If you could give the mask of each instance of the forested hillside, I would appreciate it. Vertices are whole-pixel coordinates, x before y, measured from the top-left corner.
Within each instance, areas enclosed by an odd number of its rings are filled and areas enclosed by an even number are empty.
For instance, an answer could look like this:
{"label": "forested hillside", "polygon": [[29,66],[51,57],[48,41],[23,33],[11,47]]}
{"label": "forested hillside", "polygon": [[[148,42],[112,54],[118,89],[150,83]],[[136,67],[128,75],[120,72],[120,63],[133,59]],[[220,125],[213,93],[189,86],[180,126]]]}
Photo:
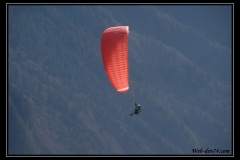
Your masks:
{"label": "forested hillside", "polygon": [[[8,155],[132,155],[183,155],[194,154],[192,149],[213,149],[225,150],[219,155],[232,154],[232,49],[198,30],[169,15],[162,5],[137,5],[139,6],[109,5],[8,5],[8,62],[8,91],[7,115],[8,125]],[[129,92],[122,94],[114,90],[107,77],[103,66],[100,45],[102,33],[106,28],[119,25],[129,26],[129,68],[130,88]],[[133,111],[135,100],[142,105],[142,112],[132,117],[128,114]],[[222,33],[231,42],[231,28]],[[231,6],[227,6],[224,13],[231,14]]]}

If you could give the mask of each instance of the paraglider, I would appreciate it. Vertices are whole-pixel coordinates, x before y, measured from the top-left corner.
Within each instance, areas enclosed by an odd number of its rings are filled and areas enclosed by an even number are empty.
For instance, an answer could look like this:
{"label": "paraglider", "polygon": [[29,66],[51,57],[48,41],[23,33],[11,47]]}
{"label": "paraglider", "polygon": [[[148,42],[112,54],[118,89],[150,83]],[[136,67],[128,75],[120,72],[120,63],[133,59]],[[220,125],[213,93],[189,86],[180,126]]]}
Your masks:
{"label": "paraglider", "polygon": [[133,114],[137,114],[136,115],[140,113],[141,111],[141,107],[139,103],[138,105],[135,101],[135,110],[129,115],[133,116]]}
{"label": "paraglider", "polygon": [[[128,44],[129,26],[114,26],[116,27],[111,27],[106,29],[103,33],[101,39],[101,47],[102,59],[105,70],[108,78],[110,82],[115,89],[117,91],[121,93],[125,93],[129,91],[129,76],[128,55]],[[140,105],[138,106],[135,102],[135,105],[138,109],[134,111],[134,114],[138,114],[141,110]]]}

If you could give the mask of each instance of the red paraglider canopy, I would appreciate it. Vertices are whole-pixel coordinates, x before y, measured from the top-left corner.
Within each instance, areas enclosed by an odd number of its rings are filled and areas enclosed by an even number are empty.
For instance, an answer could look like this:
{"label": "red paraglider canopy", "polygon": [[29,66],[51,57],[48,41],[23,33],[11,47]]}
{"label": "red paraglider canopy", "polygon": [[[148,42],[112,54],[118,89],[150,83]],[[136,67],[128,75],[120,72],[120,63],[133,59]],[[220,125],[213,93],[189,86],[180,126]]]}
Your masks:
{"label": "red paraglider canopy", "polygon": [[117,27],[112,27],[108,28],[103,32],[101,42],[101,46],[102,58],[105,70],[110,81],[114,88],[119,92],[123,93],[128,91],[129,89],[129,85],[128,76],[129,78],[128,71],[128,41],[129,27],[127,26],[115,26]]}

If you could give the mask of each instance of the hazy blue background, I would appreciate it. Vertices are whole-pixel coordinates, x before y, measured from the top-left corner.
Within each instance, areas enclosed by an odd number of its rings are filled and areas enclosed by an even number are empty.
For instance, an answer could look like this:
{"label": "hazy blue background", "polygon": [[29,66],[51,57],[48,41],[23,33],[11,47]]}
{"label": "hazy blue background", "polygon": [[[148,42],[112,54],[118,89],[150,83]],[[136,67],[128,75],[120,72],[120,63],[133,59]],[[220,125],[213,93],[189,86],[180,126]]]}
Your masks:
{"label": "hazy blue background", "polygon": [[[140,155],[196,155],[192,149],[228,150],[228,154],[232,154],[232,5],[119,5],[115,6],[105,5],[8,5],[8,116],[8,155]],[[126,25],[130,27],[129,42],[129,60],[130,92],[123,94],[116,92],[109,82],[102,64],[100,45],[101,35],[106,28],[119,25]],[[143,110],[139,115],[131,117],[129,113],[134,109],[134,100],[141,104]],[[214,153],[222,156],[227,153]]]}

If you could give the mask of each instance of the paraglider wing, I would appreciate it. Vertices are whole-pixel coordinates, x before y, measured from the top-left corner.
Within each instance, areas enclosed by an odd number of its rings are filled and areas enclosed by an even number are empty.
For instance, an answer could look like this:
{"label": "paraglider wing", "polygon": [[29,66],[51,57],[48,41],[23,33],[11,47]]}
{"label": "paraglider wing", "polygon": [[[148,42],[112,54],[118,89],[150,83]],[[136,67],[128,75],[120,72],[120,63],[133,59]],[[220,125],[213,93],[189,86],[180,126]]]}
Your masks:
{"label": "paraglider wing", "polygon": [[111,83],[116,90],[121,93],[127,92],[129,89],[129,85],[128,76],[129,78],[128,71],[128,39],[129,27],[127,26],[115,26],[117,27],[112,27],[108,28],[103,32],[101,40],[101,46],[102,58],[104,66],[105,69],[108,77]]}

